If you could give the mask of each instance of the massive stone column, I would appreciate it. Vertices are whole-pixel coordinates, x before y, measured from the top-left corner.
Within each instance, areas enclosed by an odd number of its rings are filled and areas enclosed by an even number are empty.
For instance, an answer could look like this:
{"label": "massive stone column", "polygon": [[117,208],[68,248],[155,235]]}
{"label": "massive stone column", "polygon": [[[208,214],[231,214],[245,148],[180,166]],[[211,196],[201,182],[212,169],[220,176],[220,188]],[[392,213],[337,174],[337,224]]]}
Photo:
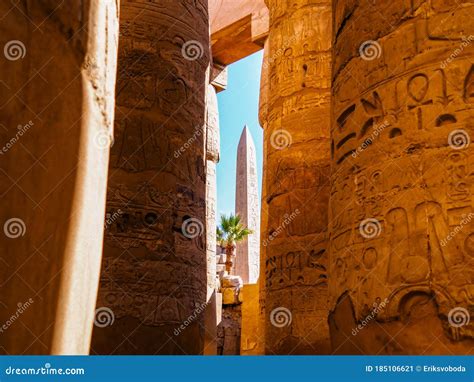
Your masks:
{"label": "massive stone column", "polygon": [[423,1],[357,2],[345,0],[334,2],[335,38],[333,79],[334,93],[332,140],[333,155],[330,224],[331,237],[330,276],[331,339],[335,353],[392,354],[472,354],[474,327],[468,320],[473,311],[474,272],[472,160],[473,150],[469,137],[473,137],[474,77],[473,55],[474,5],[471,1]]}
{"label": "massive stone column", "polygon": [[329,141],[330,123],[331,1],[311,0],[297,0],[291,1],[267,0],[270,16],[269,50],[267,61],[269,77],[267,104],[267,119],[264,132],[265,168],[264,213],[269,214],[266,218],[266,235],[262,236],[265,258],[265,320],[266,353],[271,354],[323,354],[329,352],[329,334],[327,324],[327,272],[326,268],[327,210],[329,195],[329,170],[330,158]]}
{"label": "massive stone column", "polygon": [[75,0],[60,2],[47,0],[35,1],[0,1],[0,52],[0,192],[2,203],[0,214],[1,231],[0,244],[1,269],[0,354],[88,354],[99,278],[110,138],[112,131],[118,26],[118,12],[116,0],[96,2]]}
{"label": "massive stone column", "polygon": [[94,333],[92,352],[108,354],[201,354],[204,346],[204,315],[206,299],[206,185],[205,120],[206,88],[209,82],[209,33],[207,1],[161,0],[150,2],[134,0],[123,3],[121,12],[115,143],[112,148],[107,201],[108,225],[106,230],[100,289],[97,304],[97,324]]}
{"label": "massive stone column", "polygon": [[260,241],[259,232],[259,222],[260,216],[259,212],[257,166],[256,159],[256,151],[254,142],[247,126],[245,126],[242,132],[238,146],[237,153],[236,192],[235,212],[241,217],[242,224],[254,232],[241,242],[237,244],[235,264],[235,274],[241,277],[245,284],[253,284],[257,282],[259,276],[260,256],[259,245]]}
{"label": "massive stone column", "polygon": [[[266,296],[265,284],[266,284],[265,274],[267,251],[267,245],[260,245],[260,273],[258,282],[259,308],[258,321],[260,338],[257,339],[260,343],[259,348],[264,354],[265,342],[265,332],[266,310],[265,306]],[[261,69],[260,89],[259,100],[259,122],[261,127],[265,130],[268,125],[268,103],[269,81],[269,39],[267,38],[264,44],[262,68]],[[267,230],[269,218],[266,200],[267,194],[267,173],[266,168],[267,158],[264,148],[264,154],[262,160],[262,177],[261,200],[261,206],[260,213],[261,217],[260,226],[260,244],[264,243],[267,237]]]}

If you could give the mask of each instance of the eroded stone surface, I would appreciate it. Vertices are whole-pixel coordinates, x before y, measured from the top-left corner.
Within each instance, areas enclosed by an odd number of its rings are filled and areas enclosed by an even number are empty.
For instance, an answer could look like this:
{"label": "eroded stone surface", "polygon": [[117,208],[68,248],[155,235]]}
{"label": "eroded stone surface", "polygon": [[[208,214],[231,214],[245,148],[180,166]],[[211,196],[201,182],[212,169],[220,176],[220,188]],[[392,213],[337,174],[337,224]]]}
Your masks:
{"label": "eroded stone surface", "polygon": [[262,331],[261,322],[259,318],[260,313],[259,308],[259,284],[247,284],[244,285],[241,293],[243,302],[241,312],[242,312],[241,321],[241,344],[240,355],[262,355],[264,351],[264,339]]}
{"label": "eroded stone surface", "polygon": [[[472,1],[364,1],[330,0],[266,0],[271,12],[270,38],[266,41],[261,85],[260,122],[266,131],[262,199],[262,249],[260,290],[233,276],[216,283],[215,273],[224,276],[224,257],[215,254],[215,167],[219,157],[217,102],[210,80],[220,91],[226,87],[224,66],[215,67],[210,79],[208,1],[132,0],[122,2],[115,138],[110,165],[101,289],[95,306],[101,256],[107,166],[114,109],[114,89],[117,40],[118,0],[74,1],[1,1],[0,69],[0,164],[2,292],[0,353],[18,354],[87,354],[94,321],[93,354],[260,354],[264,345],[266,354],[464,354],[473,353],[473,284],[474,231],[472,197],[472,154],[474,87]],[[246,17],[228,13],[229,28],[216,37],[215,54],[228,64],[262,46],[267,17],[260,1],[240,3]],[[331,54],[334,58],[332,129],[329,135]],[[334,50],[331,52],[332,16],[334,20]],[[332,165],[331,188],[327,187],[330,161]],[[328,310],[332,349],[328,342]],[[326,252],[330,236],[329,271]],[[326,283],[330,274],[328,308]],[[254,18],[252,5],[260,9]],[[330,194],[329,231],[327,210]]]}
{"label": "eroded stone surface", "polygon": [[219,161],[220,149],[220,142],[219,119],[216,91],[212,85],[208,85],[207,102],[207,120],[206,143],[206,206],[207,210],[206,215],[207,255],[207,278],[208,296],[214,292],[216,288],[217,257],[216,250],[217,245],[216,234],[216,216],[217,202],[216,165]]}
{"label": "eroded stone surface", "polygon": [[220,143],[219,120],[217,96],[214,86],[208,85],[207,91],[206,150],[206,233],[207,281],[207,302],[208,306],[205,325],[205,354],[211,355],[215,355],[217,351],[216,344],[217,333],[216,314],[216,297],[217,287],[216,283],[217,263],[216,246],[217,248],[216,231],[217,188],[216,180],[216,165],[219,161]]}
{"label": "eroded stone surface", "polygon": [[225,306],[222,311],[222,320],[218,327],[218,355],[240,355],[241,329],[241,325],[242,305],[232,305],[228,306]]}
{"label": "eroded stone surface", "polygon": [[[329,352],[329,333],[327,325],[327,257],[326,253],[327,235],[327,209],[329,194],[330,73],[331,69],[331,1],[299,0],[289,2],[276,0],[269,0],[270,20],[269,49],[264,67],[268,65],[268,90],[262,99],[264,123],[265,177],[263,204],[266,235],[262,237],[262,244],[265,248],[265,265],[261,277],[265,279],[265,345],[267,354],[323,354]],[[288,317],[285,325],[275,325],[275,318],[281,311]]]}
{"label": "eroded stone surface", "polygon": [[[121,8],[119,59],[115,137],[109,173],[107,212],[116,218],[106,231],[100,290],[97,305],[110,308],[116,317],[113,325],[95,329],[92,350],[101,354],[198,354],[203,352],[204,314],[196,314],[206,302],[206,201],[205,110],[207,85],[209,81],[209,30],[207,1],[163,1],[150,3],[136,0],[124,2]],[[177,336],[173,331],[185,321],[190,323]]]}
{"label": "eroded stone surface", "polygon": [[2,203],[0,214],[1,231],[0,246],[2,284],[0,318],[1,333],[0,354],[87,354],[89,350],[100,266],[104,215],[104,209],[96,206],[105,205],[106,183],[110,138],[112,130],[118,27],[118,12],[116,1],[87,2],[76,0],[61,2],[47,0],[38,2],[5,0],[0,3],[0,53],[0,192]]}
{"label": "eroded stone surface", "polygon": [[330,281],[331,334],[334,352],[339,353],[388,354],[466,354],[472,351],[473,323],[467,324],[472,312],[473,271],[472,172],[472,146],[467,142],[473,135],[472,117],[474,76],[472,34],[474,5],[470,1],[368,2],[339,1],[334,3],[335,30],[334,99],[332,135],[332,156],[333,162],[330,219],[331,244]]}

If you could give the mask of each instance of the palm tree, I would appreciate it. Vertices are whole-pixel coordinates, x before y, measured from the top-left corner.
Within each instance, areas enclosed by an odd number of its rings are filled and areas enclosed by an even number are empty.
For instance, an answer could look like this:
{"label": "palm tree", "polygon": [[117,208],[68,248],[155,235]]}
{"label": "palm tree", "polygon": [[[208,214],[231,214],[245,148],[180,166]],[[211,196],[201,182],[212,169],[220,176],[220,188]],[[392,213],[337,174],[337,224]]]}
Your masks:
{"label": "palm tree", "polygon": [[[225,240],[224,233],[219,226],[217,226],[216,231],[217,244],[223,249],[225,248]],[[221,218],[222,220],[222,217]]]}
{"label": "palm tree", "polygon": [[243,225],[240,221],[241,219],[239,215],[230,214],[229,216],[221,215],[220,227],[217,227],[216,233],[217,241],[221,247],[225,248],[226,256],[226,263],[225,263],[227,274],[230,274],[233,265],[232,258],[235,252],[236,246],[237,243],[245,239],[248,235],[253,233],[253,231]]}

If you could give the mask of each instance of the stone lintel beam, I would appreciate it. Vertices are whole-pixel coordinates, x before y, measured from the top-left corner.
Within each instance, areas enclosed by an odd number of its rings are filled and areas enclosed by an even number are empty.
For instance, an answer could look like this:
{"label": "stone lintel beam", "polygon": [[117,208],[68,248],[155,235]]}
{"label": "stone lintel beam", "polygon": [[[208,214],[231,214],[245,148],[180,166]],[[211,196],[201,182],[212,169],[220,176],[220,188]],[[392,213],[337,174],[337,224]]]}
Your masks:
{"label": "stone lintel beam", "polygon": [[214,63],[211,69],[211,79],[210,77],[211,84],[215,89],[217,93],[218,93],[227,89],[228,79],[228,73],[227,66],[221,65]]}
{"label": "stone lintel beam", "polygon": [[212,22],[211,27],[211,39],[212,51],[214,62],[224,65],[228,65],[248,56],[262,49],[265,40],[268,34],[268,29],[269,21],[268,10],[263,0],[210,0],[210,13]]}

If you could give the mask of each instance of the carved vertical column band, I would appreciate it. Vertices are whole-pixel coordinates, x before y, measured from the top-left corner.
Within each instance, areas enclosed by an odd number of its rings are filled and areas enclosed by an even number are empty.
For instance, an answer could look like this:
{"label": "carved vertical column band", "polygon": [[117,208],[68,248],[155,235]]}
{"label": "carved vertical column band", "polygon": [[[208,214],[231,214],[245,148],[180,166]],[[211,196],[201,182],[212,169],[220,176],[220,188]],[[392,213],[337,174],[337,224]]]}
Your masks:
{"label": "carved vertical column band", "polygon": [[217,279],[217,256],[216,252],[217,244],[216,232],[217,226],[216,222],[217,206],[217,179],[216,168],[220,158],[220,133],[218,103],[216,89],[210,83],[207,87],[207,108],[206,131],[206,223],[207,247],[206,251],[207,261],[207,289],[205,321],[205,345],[204,354],[209,355],[217,355],[217,299],[216,295]]}
{"label": "carved vertical column band", "polygon": [[261,219],[266,230],[261,242],[266,263],[261,275],[265,280],[265,323],[266,353],[271,354],[323,354],[329,352],[329,333],[327,325],[327,272],[326,268],[327,210],[329,195],[329,175],[330,153],[329,147],[330,113],[331,33],[331,1],[309,0],[282,1],[277,0],[266,0],[270,13],[270,30],[264,72],[268,71],[268,93],[261,98],[261,115],[264,127],[265,185],[262,211],[268,215]]}

